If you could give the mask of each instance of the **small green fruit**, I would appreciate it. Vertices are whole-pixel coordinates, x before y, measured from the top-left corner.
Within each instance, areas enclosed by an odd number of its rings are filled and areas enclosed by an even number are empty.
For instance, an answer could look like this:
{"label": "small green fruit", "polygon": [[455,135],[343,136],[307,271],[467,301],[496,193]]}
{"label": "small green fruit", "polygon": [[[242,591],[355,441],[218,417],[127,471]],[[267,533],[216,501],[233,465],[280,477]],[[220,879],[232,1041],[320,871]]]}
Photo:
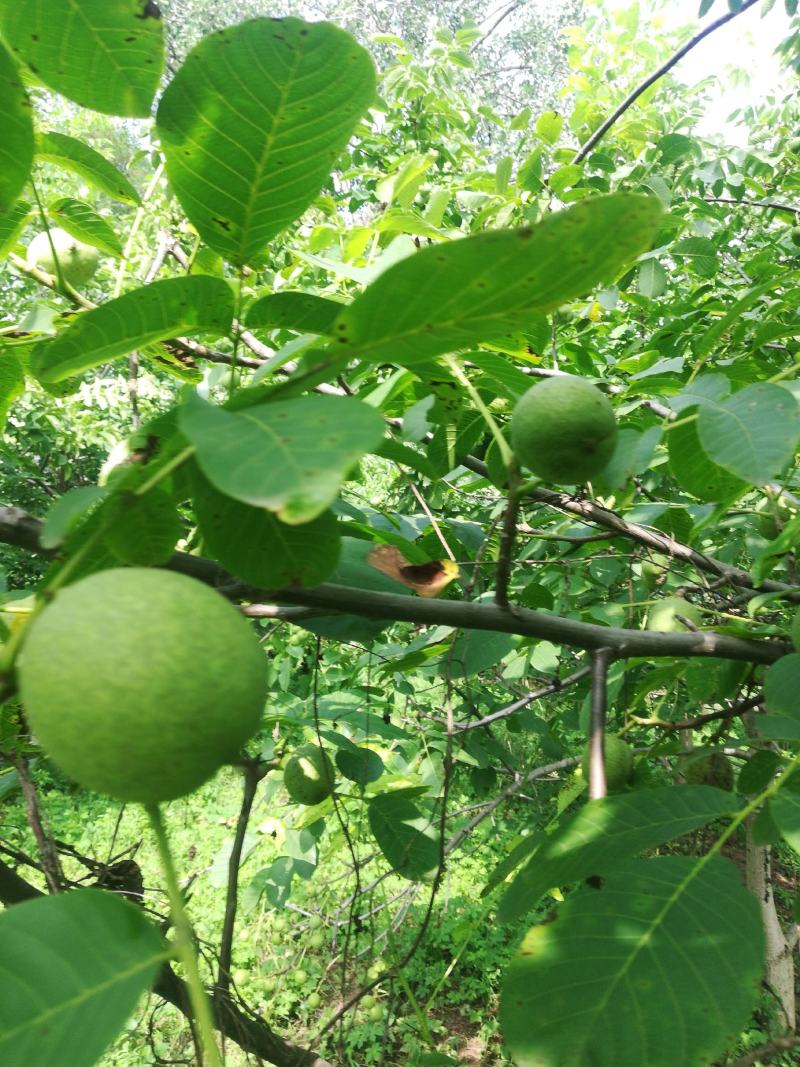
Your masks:
{"label": "small green fruit", "polygon": [[384,1009],[380,1004],[376,1004],[369,1009],[368,1016],[371,1021],[376,1022],[382,1021],[384,1017]]}
{"label": "small green fruit", "polygon": [[800,226],[793,226],[791,232],[790,236],[792,241],[796,246],[800,246]]}
{"label": "small green fruit", "polygon": [[247,970],[239,968],[234,971],[231,976],[235,985],[240,986],[246,983],[249,978],[249,973]]}
{"label": "small green fruit", "polygon": [[296,752],[289,760],[284,771],[284,785],[292,800],[303,805],[314,805],[320,803],[332,794],[335,784],[335,777],[332,763],[326,752],[318,746],[308,745]]}
{"label": "small green fruit", "polygon": [[319,994],[315,992],[311,992],[306,999],[306,1005],[311,1010],[315,1010],[319,1008],[321,1003],[321,998]]}
{"label": "small green fruit", "polygon": [[56,266],[50,241],[52,240],[64,280],[74,287],[80,287],[86,284],[98,270],[100,256],[97,249],[78,240],[60,228],[53,228],[48,232],[42,232],[33,239],[28,247],[28,265],[36,266],[52,275],[56,276]]}
{"label": "small green fruit", "polygon": [[[629,781],[633,767],[633,751],[625,740],[616,735],[612,734],[604,737],[604,763],[606,778],[607,793],[619,792]],[[588,745],[581,760],[581,767],[584,778],[588,783],[590,774]]]}
{"label": "small green fruit", "polygon": [[324,935],[320,930],[311,934],[308,941],[309,946],[314,950],[318,950],[324,947],[326,940]]}
{"label": "small green fruit", "polygon": [[683,776],[687,784],[704,784],[728,791],[733,790],[735,777],[733,767],[729,759],[723,753],[711,752],[689,763],[683,771]]}
{"label": "small green fruit", "polygon": [[676,616],[682,616],[697,626],[701,626],[703,622],[702,611],[695,605],[680,597],[666,597],[652,605],[649,611],[647,623],[647,629],[651,631],[668,632],[684,632],[687,628]]}
{"label": "small green fruit", "polygon": [[610,460],[616,447],[617,429],[613,408],[605,395],[592,384],[578,377],[564,375],[546,379],[530,388],[515,405],[511,420],[511,442],[517,460],[539,477],[549,482],[571,485],[582,483],[598,475]]}
{"label": "small green fruit", "polygon": [[320,916],[316,915],[312,915],[309,919],[309,929],[313,930],[317,930],[322,928],[324,924],[323,920]]}
{"label": "small green fruit", "polygon": [[308,980],[308,974],[303,968],[297,968],[293,973],[292,977],[295,984],[301,987]]}
{"label": "small green fruit", "polygon": [[21,695],[31,729],[56,766],[80,785],[123,801],[157,804],[190,793],[213,775],[224,763],[232,761],[260,724],[266,687],[266,659],[247,621],[220,595],[194,579],[164,570],[132,568],[106,570],[65,587],[31,624],[21,652],[18,676]]}

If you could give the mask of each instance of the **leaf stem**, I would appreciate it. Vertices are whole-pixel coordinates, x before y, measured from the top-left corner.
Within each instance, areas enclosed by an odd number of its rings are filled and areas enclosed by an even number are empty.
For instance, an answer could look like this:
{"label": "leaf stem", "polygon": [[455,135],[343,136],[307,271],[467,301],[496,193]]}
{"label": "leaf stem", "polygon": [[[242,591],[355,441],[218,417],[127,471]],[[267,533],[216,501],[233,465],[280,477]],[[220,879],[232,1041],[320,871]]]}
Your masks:
{"label": "leaf stem", "polygon": [[195,1019],[201,1052],[207,1059],[209,1067],[222,1067],[222,1062],[214,1035],[214,1023],[211,1004],[201,980],[191,924],[185,909],[174,863],[161,810],[158,805],[145,805],[145,810],[152,830],[156,840],[164,876],[166,880],[172,919],[175,931],[175,949],[186,974],[190,1001]]}

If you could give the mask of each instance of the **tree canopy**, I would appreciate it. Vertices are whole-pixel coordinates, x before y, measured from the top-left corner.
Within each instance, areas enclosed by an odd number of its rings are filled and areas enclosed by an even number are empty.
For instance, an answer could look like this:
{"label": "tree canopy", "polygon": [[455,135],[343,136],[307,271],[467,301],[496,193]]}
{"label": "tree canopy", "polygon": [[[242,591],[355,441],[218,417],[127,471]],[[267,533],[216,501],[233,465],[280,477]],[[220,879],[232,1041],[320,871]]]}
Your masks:
{"label": "tree canopy", "polygon": [[[290,4],[276,19],[251,0],[120,1],[0,0],[0,420],[4,423],[0,472],[0,806],[0,1062],[16,1067],[175,1062],[206,1064],[623,1067],[788,1065],[796,1061],[800,824],[799,335],[800,158],[796,0],[703,0],[693,25],[665,29],[661,7],[507,2]],[[679,80],[680,58],[757,6],[763,19],[785,18],[771,95],[739,106],[719,133],[699,133],[712,85]]]}

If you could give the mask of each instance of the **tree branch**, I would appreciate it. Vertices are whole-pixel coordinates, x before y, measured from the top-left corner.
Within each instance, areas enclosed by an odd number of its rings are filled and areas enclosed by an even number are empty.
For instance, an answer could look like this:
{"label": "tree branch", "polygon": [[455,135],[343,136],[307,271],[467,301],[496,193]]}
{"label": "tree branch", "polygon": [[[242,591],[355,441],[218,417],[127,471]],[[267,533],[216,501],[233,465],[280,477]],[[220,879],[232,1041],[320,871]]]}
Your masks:
{"label": "tree branch", "polygon": [[589,799],[601,799],[607,795],[607,788],[605,768],[605,730],[607,706],[607,673],[613,657],[608,649],[602,648],[593,652],[591,658],[591,700],[589,746]]}
{"label": "tree branch", "polygon": [[[296,588],[278,591],[263,591],[233,580],[230,574],[213,561],[183,553],[175,553],[166,567],[187,574],[215,587],[231,599],[256,600],[267,597],[271,600],[322,610],[327,613],[344,611],[370,618],[509,633],[545,639],[570,646],[592,650],[609,647],[616,658],[713,657],[767,664],[774,662],[790,649],[781,642],[748,640],[709,632],[666,633],[618,628],[588,623],[518,607],[511,612],[493,604],[442,600],[428,600],[403,594],[383,593],[329,583],[308,589]],[[15,544],[37,552],[39,522],[17,509],[0,506],[0,542]]]}
{"label": "tree branch", "polygon": [[[758,592],[779,592],[792,602],[800,603],[800,590],[794,585],[768,579],[756,586],[748,572],[729,565],[712,557],[699,552],[665,534],[628,522],[616,513],[591,501],[574,498],[567,494],[540,487],[529,489],[526,496],[556,509],[575,515],[590,523],[613,531],[650,549],[687,562],[699,571],[711,574],[732,585]],[[489,478],[488,469],[483,461],[473,456],[467,456],[462,461],[463,466],[484,478]]]}
{"label": "tree branch", "polygon": [[593,133],[573,158],[572,163],[581,163],[602,139],[609,130],[648,88],[672,69],[685,55],[716,30],[756,4],[760,0],[746,0],[737,11],[730,11],[705,27],[674,53],[667,61],[635,88],[629,94],[615,110]]}
{"label": "tree branch", "polygon": [[759,201],[745,198],[739,199],[731,197],[703,197],[703,201],[709,203],[725,203],[735,205],[744,205],[785,212],[795,215],[800,215],[800,206],[794,206],[777,202],[765,201]]}

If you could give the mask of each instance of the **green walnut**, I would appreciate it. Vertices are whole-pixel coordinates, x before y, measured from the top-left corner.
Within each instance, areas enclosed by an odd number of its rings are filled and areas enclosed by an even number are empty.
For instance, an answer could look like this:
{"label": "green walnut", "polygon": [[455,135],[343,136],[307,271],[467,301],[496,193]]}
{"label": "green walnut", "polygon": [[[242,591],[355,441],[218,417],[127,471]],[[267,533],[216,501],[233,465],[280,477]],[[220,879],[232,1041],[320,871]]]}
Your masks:
{"label": "green walnut", "polygon": [[[633,768],[633,751],[626,741],[617,735],[611,734],[604,737],[604,763],[607,792],[611,793],[618,792],[623,789],[630,779]],[[590,773],[590,759],[588,745],[581,760],[581,767],[584,779],[588,782]]]}
{"label": "green walnut", "polygon": [[314,805],[320,803],[332,794],[335,784],[335,775],[333,765],[326,752],[318,746],[310,745],[304,747],[293,754],[287,763],[284,772],[284,785],[291,799],[297,803],[305,805]]}
{"label": "green walnut", "polygon": [[610,460],[616,447],[617,427],[613,409],[607,397],[595,386],[578,377],[561,375],[538,382],[520,398],[513,410],[510,427],[512,448],[518,461],[543,480],[553,483],[571,485],[582,483],[598,475]]}
{"label": "green walnut", "polygon": [[100,257],[97,248],[79,241],[61,228],[53,228],[48,232],[42,232],[33,239],[28,247],[27,261],[30,266],[35,266],[56,277],[56,265],[53,253],[54,248],[65,282],[76,288],[82,287],[91,279],[98,269]]}
{"label": "green walnut", "polygon": [[794,245],[800,246],[800,226],[795,226],[791,228],[790,238]]}
{"label": "green walnut", "polygon": [[688,628],[678,619],[679,615],[699,627],[703,622],[702,611],[695,605],[681,597],[671,596],[662,599],[653,604],[648,612],[647,629],[652,631],[667,632],[684,632]]}
{"label": "green walnut", "polygon": [[260,724],[266,692],[266,660],[253,630],[233,606],[212,589],[191,578],[168,571],[134,568],[105,570],[65,587],[32,623],[21,652],[19,668],[20,691],[30,726],[45,752],[63,772],[84,787],[124,801],[154,804],[188,794],[210,778],[220,766],[235,759]]}
{"label": "green walnut", "polygon": [[732,790],[734,786],[734,769],[729,759],[723,753],[712,752],[688,763],[682,773],[687,784],[704,784],[728,791]]}

